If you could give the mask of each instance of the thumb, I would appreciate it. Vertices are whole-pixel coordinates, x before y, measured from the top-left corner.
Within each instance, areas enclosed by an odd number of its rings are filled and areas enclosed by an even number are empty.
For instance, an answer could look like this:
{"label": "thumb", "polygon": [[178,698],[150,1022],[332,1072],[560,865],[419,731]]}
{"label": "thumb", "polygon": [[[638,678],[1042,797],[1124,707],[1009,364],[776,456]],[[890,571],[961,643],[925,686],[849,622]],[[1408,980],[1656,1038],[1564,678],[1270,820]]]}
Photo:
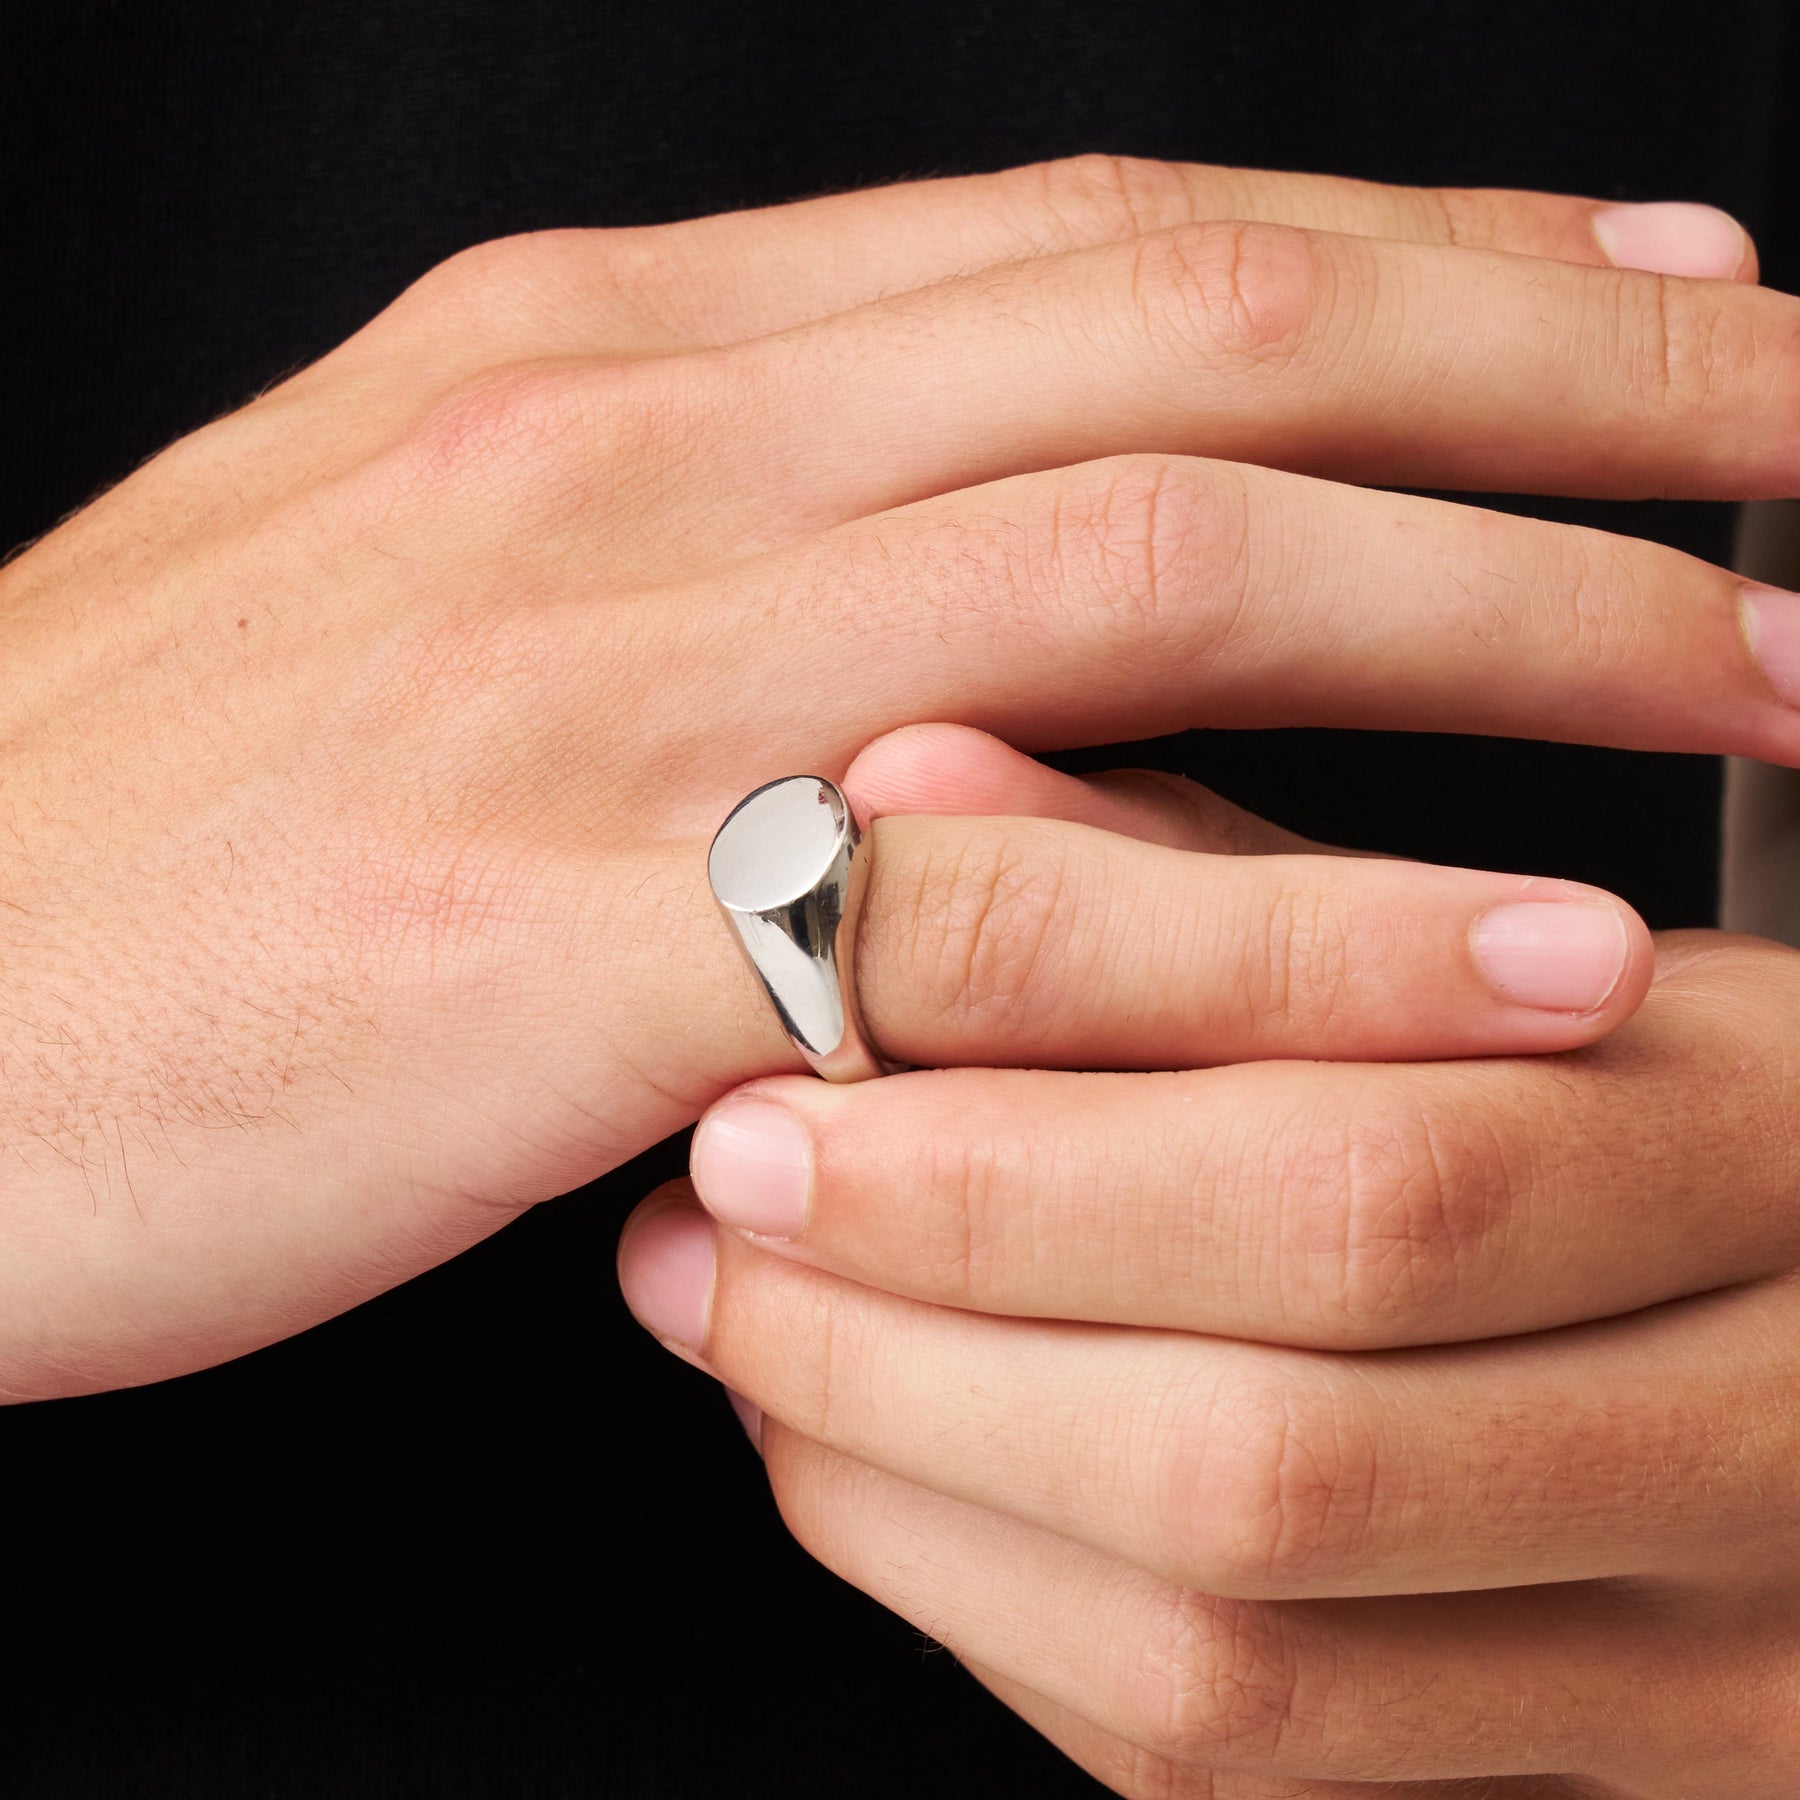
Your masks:
{"label": "thumb", "polygon": [[842,784],[860,822],[895,814],[965,815],[1048,818],[1086,825],[1166,847],[1216,853],[1266,854],[1320,851],[1320,846],[1259,819],[1196,783],[1150,769],[1115,771],[1084,779],[1059,772],[981,731],[953,724],[920,724],[893,731],[869,744],[851,764]]}

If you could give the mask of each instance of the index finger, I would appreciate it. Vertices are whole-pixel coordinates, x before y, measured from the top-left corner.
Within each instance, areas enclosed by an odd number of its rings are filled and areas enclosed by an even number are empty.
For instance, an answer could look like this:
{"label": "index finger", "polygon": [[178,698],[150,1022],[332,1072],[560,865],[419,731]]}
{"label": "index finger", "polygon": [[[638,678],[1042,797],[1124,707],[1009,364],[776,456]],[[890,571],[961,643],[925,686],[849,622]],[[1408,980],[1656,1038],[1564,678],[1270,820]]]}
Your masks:
{"label": "index finger", "polygon": [[544,232],[475,247],[449,266],[492,276],[513,302],[500,308],[525,355],[616,350],[661,354],[744,341],[986,267],[1128,240],[1147,233],[1205,220],[1240,220],[1683,275],[1756,280],[1757,260],[1749,235],[1732,217],[1709,206],[1676,202],[1623,206],[1581,197],[1513,190],[1397,186],[1340,177],[1089,154],[987,174],[924,180],[650,227]]}
{"label": "index finger", "polygon": [[1155,1076],[985,1069],[939,1070],[850,1086],[781,1078],[738,1090],[702,1117],[691,1163],[699,1196],[718,1220],[800,1260],[869,1286],[975,1312],[1173,1329],[1318,1350],[1353,1352],[1515,1335],[1596,1321],[1784,1273],[1800,1252],[1788,1174],[1746,1123],[1772,1119],[1784,1136],[1800,1101],[1779,1047],[1791,1010],[1766,1003],[1800,992],[1800,958],[1769,945],[1691,938],[1641,1011],[1613,1038],[1575,1057],[1400,1065],[1265,1063]]}

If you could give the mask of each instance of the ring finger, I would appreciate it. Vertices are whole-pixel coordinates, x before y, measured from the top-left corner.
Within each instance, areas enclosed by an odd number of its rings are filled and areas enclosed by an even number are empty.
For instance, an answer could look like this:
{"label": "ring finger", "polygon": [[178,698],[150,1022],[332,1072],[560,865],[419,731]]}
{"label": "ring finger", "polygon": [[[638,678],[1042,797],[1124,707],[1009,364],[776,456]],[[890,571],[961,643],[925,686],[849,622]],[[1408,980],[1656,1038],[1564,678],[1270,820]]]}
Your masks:
{"label": "ring finger", "polygon": [[[1590,1042],[1629,1017],[1648,985],[1652,958],[1648,930],[1620,900],[1580,884],[1342,856],[1222,856],[1180,851],[1058,821],[904,817],[880,820],[857,943],[857,989],[870,1034],[888,1058],[905,1064],[1180,1069],[1266,1057],[1415,1058],[1544,1051]],[[716,924],[708,935],[720,964],[725,944]]]}
{"label": "ring finger", "polygon": [[[1164,1770],[1373,1781],[1656,1771],[1692,1751],[1689,1707],[1667,1720],[1669,1739],[1645,1730],[1642,1693],[1661,1684],[1708,1710],[1692,1687],[1700,1630],[1670,1596],[1591,1584],[1446,1597],[1267,1603],[1221,1600],[1159,1579],[1069,1539],[913,1485],[765,1421],[760,1443],[786,1524],[812,1556],[973,1663],[1051,1704]],[[1709,1647],[1730,1665],[1754,1660],[1742,1642]]]}

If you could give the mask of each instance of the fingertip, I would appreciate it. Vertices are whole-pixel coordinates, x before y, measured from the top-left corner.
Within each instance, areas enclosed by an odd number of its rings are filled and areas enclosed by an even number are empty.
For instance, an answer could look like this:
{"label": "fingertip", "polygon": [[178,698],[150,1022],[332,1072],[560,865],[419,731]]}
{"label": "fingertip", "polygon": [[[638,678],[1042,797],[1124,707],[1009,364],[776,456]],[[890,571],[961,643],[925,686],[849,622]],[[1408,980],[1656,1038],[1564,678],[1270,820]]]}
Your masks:
{"label": "fingertip", "polygon": [[1589,220],[1595,237],[1607,259],[1616,267],[1675,276],[1755,282],[1759,270],[1755,246],[1746,230],[1732,215],[1712,206],[1687,202],[1653,202],[1600,208]]}
{"label": "fingertip", "polygon": [[810,1212],[813,1180],[813,1144],[804,1114],[781,1102],[772,1083],[738,1090],[715,1105],[701,1118],[693,1137],[690,1160],[694,1188],[707,1211],[722,1224],[757,1238],[785,1241],[802,1235]]}
{"label": "fingertip", "polygon": [[983,731],[952,724],[923,724],[903,728],[874,741],[853,762],[842,785],[860,822],[905,814],[1042,818],[1088,826],[1133,839],[1179,849],[1230,850],[1302,847],[1300,841],[1247,815],[1193,782],[1155,771],[1122,770],[1083,779],[1058,771]]}
{"label": "fingertip", "polygon": [[1590,1043],[1614,1030],[1635,1012],[1649,989],[1655,952],[1648,928],[1632,907],[1604,891],[1557,885],[1558,891],[1537,890],[1490,907],[1475,919],[1471,939],[1475,959],[1493,995],[1535,1041],[1518,1047],[1549,1050]]}
{"label": "fingertip", "polygon": [[619,1243],[617,1263],[621,1291],[636,1319],[671,1350],[699,1367],[706,1368],[702,1353],[709,1331],[717,1268],[713,1224],[696,1202],[690,1182],[678,1180],[656,1190],[628,1218]]}
{"label": "fingertip", "polygon": [[976,728],[946,723],[924,723],[901,728],[873,741],[853,760],[842,785],[860,821],[898,814],[1010,816],[1038,814],[1054,803],[1064,784],[1077,789],[1081,785]]}

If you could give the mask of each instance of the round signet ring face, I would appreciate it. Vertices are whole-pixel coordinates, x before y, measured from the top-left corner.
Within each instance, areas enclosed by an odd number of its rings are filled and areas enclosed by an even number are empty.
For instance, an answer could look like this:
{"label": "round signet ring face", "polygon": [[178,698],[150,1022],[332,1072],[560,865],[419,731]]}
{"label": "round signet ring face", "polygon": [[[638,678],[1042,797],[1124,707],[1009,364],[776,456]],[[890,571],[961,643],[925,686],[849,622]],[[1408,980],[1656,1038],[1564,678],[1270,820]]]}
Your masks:
{"label": "round signet ring face", "polygon": [[862,1032],[855,999],[854,950],[858,914],[869,858],[845,796],[833,782],[821,777],[797,775],[760,786],[736,805],[718,830],[708,855],[709,882],[716,900],[790,1039],[819,1074],[832,1081],[858,1081],[889,1072]]}

